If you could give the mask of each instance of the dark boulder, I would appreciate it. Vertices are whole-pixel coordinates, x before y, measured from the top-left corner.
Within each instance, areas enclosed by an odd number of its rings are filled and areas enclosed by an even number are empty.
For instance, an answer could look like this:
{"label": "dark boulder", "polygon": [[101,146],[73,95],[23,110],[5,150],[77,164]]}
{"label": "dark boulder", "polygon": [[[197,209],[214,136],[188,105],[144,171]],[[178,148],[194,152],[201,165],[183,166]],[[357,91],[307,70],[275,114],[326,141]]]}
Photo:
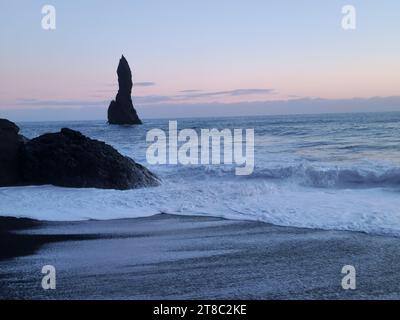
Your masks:
{"label": "dark boulder", "polygon": [[19,130],[20,130],[18,126],[14,123],[6,119],[0,119],[0,133],[5,133],[10,132],[18,135]]}
{"label": "dark boulder", "polygon": [[115,100],[112,101],[108,109],[108,120],[109,124],[128,125],[142,124],[133,105],[131,95],[133,83],[131,70],[127,61],[123,55],[120,60],[119,65],[117,71],[118,77],[119,89]]}
{"label": "dark boulder", "polygon": [[159,184],[157,177],[144,167],[129,158],[122,155],[112,147],[100,141],[90,139],[79,132],[69,129],[63,129],[58,133],[45,134],[29,141],[25,144],[22,159],[22,172],[25,183],[34,185],[49,184],[66,187],[89,187],[107,189],[117,189],[122,190],[142,187],[155,186]]}
{"label": "dark boulder", "polygon": [[19,133],[19,127],[13,123],[5,119],[0,119],[0,186],[11,186],[20,184],[20,179],[19,160],[21,147],[23,144],[23,137],[17,133]]}

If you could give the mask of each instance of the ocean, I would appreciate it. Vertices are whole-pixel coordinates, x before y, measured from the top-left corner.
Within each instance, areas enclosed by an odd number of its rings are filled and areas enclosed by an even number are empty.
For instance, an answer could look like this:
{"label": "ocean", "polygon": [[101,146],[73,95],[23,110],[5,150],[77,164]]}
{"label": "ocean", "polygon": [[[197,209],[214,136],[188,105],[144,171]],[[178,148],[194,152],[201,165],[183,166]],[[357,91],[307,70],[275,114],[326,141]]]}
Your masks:
{"label": "ocean", "polygon": [[22,134],[30,138],[49,132],[56,132],[65,127],[75,129],[92,138],[102,140],[110,144],[123,154],[146,166],[162,179],[161,187],[122,191],[110,190],[64,188],[50,186],[9,187],[0,189],[0,216],[28,217],[41,220],[64,221],[95,219],[112,219],[142,217],[162,213],[189,215],[202,215],[232,219],[261,221],[277,225],[334,230],[346,230],[400,236],[400,113],[361,113],[354,114],[302,115],[218,118],[178,119],[178,129],[241,129],[254,128],[255,136],[254,173],[248,176],[235,176],[235,165],[147,165],[146,160],[146,133],[153,128],[168,130],[168,120],[145,120],[144,126],[110,126],[103,121],[18,123]]}

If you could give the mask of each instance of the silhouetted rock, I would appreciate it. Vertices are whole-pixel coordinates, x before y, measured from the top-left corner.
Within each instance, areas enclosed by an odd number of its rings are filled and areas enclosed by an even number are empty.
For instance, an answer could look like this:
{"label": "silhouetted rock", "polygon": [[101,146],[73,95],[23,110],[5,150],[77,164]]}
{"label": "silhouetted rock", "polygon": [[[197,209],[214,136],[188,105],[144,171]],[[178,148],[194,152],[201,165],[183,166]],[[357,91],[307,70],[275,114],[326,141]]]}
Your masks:
{"label": "silhouetted rock", "polygon": [[120,154],[112,147],[103,142],[91,139],[74,130],[64,128],[58,133],[45,134],[32,140],[25,144],[22,159],[22,172],[25,183],[37,185],[46,184],[68,187],[89,187],[120,190],[143,187],[155,186],[159,184],[157,177],[144,167],[136,163],[131,159]]}
{"label": "silhouetted rock", "polygon": [[6,119],[0,119],[0,132],[3,133],[10,132],[16,134],[18,134],[19,130],[19,127],[14,123]]}
{"label": "silhouetted rock", "polygon": [[19,127],[13,123],[5,119],[0,119],[0,186],[9,186],[18,185],[21,181],[20,173],[19,168],[19,160],[21,147],[24,141],[22,136],[18,134],[19,132]]}
{"label": "silhouetted rock", "polygon": [[118,93],[115,100],[111,101],[108,111],[108,122],[111,124],[115,124],[122,125],[126,124],[131,125],[138,124],[142,124],[142,123],[138,116],[136,111],[133,106],[131,95],[133,83],[132,80],[132,74],[128,62],[123,55],[120,60],[119,65],[117,70],[119,87]]}
{"label": "silhouetted rock", "polygon": [[90,139],[79,132],[69,129],[63,129],[58,133],[45,134],[34,139],[30,140],[20,135],[18,126],[8,120],[0,119],[0,186],[31,185],[53,184],[58,186],[73,187],[87,187],[117,189],[121,190],[134,188],[156,186],[160,183],[158,178],[144,167],[129,158],[122,155],[112,147],[100,141]]}

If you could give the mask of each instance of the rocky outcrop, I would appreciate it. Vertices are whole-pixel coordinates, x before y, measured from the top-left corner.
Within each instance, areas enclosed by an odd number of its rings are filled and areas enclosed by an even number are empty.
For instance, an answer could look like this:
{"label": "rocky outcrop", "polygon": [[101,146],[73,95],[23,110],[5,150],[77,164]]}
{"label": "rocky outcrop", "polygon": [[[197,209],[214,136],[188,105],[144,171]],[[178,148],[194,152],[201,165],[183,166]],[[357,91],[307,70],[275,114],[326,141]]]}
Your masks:
{"label": "rocky outcrop", "polygon": [[115,100],[112,101],[108,109],[108,120],[109,124],[128,125],[142,124],[133,105],[131,96],[133,83],[132,80],[132,74],[128,62],[123,55],[120,60],[119,65],[117,71],[118,77],[119,89]]}
{"label": "rocky outcrop", "polygon": [[25,146],[22,159],[22,174],[25,181],[29,184],[52,184],[58,186],[70,187],[116,189],[122,190],[142,187],[155,186],[159,184],[158,179],[149,170],[127,157],[123,156],[112,147],[100,141],[89,139],[79,132],[69,129],[63,129],[58,133],[46,134],[31,140]]}
{"label": "rocky outcrop", "polygon": [[19,184],[21,180],[19,168],[19,156],[21,147],[24,142],[23,136],[19,135],[19,127],[13,123],[5,119],[0,119],[0,186],[11,186]]}
{"label": "rocky outcrop", "polygon": [[27,185],[38,185],[49,184],[65,187],[115,189],[122,190],[135,188],[157,186],[159,182],[158,178],[147,169],[133,160],[120,154],[117,150],[103,142],[91,139],[76,131],[64,128],[59,133],[49,133],[27,141],[18,135],[19,128],[11,122],[0,119],[0,186]]}

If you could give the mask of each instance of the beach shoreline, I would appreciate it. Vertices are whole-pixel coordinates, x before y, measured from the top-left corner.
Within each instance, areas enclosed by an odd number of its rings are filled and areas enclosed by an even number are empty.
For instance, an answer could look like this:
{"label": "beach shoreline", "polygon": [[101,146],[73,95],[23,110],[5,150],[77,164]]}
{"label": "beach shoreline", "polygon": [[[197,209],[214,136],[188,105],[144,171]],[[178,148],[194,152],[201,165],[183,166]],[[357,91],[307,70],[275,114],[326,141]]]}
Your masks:
{"label": "beach shoreline", "polygon": [[[0,263],[0,299],[160,299],[164,300],[181,299],[398,299],[400,295],[400,255],[400,238],[370,235],[356,232],[318,230],[276,226],[260,222],[239,221],[199,216],[184,216],[163,214],[144,218],[99,221],[95,220],[75,222],[41,222],[27,219],[1,218],[1,235],[3,248]],[[41,268],[45,265],[54,265],[57,272],[57,290],[42,290],[41,285]],[[340,284],[344,275],[340,272],[345,265],[353,265],[357,271],[357,290],[344,290]]]}

